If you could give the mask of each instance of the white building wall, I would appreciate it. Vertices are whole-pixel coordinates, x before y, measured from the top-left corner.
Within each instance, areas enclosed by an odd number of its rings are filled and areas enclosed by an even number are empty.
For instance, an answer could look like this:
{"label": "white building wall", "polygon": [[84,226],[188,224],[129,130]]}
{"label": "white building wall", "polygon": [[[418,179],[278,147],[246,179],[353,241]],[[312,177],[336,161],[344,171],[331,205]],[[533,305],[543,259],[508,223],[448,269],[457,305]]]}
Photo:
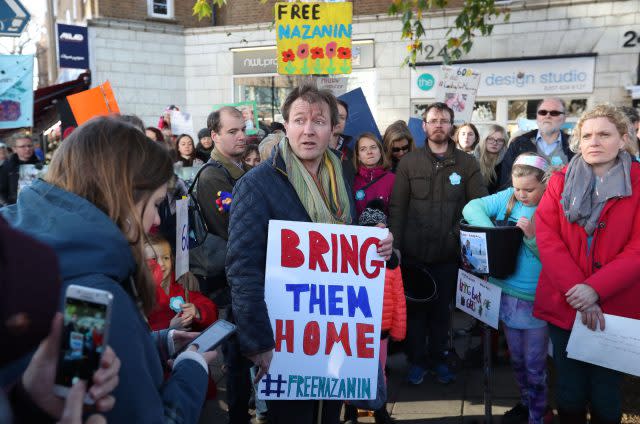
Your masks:
{"label": "white building wall", "polygon": [[[233,65],[231,48],[275,45],[275,33],[268,24],[190,29],[185,30],[158,24],[104,21],[91,21],[89,33],[94,84],[110,79],[122,112],[139,114],[147,124],[155,125],[160,112],[169,104],[177,104],[193,114],[196,130],[204,125],[212,105],[233,101]],[[630,104],[630,97],[624,86],[635,84],[640,43],[633,48],[624,48],[624,32],[637,29],[640,22],[640,0],[572,3],[534,9],[513,9],[508,23],[497,22],[491,36],[477,38],[471,52],[463,59],[470,60],[597,53],[594,92],[586,95],[590,105],[603,101]],[[407,41],[400,41],[401,23],[384,16],[371,17],[357,17],[354,22],[354,39],[373,39],[375,43],[375,71],[376,99],[367,99],[375,105],[375,117],[381,129],[397,119],[408,119],[410,112],[410,83],[409,68],[400,66],[407,52]],[[442,60],[435,55],[446,42],[446,32],[456,17],[440,15],[426,18],[427,34],[426,42],[434,47],[432,62]]]}

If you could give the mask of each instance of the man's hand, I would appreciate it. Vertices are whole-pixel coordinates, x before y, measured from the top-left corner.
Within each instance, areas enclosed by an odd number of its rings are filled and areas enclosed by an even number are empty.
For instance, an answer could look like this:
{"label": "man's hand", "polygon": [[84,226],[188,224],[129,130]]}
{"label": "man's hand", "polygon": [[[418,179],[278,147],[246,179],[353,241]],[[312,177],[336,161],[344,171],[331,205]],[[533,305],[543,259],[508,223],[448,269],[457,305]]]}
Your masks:
{"label": "man's hand", "polygon": [[[377,248],[377,252],[385,261],[389,260],[392,254],[393,248],[393,236],[391,232],[389,232],[387,237],[379,242]],[[384,224],[381,223],[375,226],[381,228],[387,228]]]}
{"label": "man's hand", "polygon": [[582,321],[590,330],[595,331],[597,328],[599,322],[600,325],[600,329],[603,330],[605,329],[605,322],[604,315],[599,305],[594,304],[581,312]]}
{"label": "man's hand", "polygon": [[590,286],[584,283],[580,283],[572,287],[566,294],[566,300],[570,305],[573,308],[577,310],[582,311],[591,306],[595,304],[599,300],[599,296],[595,290]]}
{"label": "man's hand", "polygon": [[516,224],[516,227],[520,228],[523,232],[526,238],[533,238],[535,235],[535,223],[527,218],[525,217],[520,217]]}
{"label": "man's hand", "polygon": [[269,350],[269,351],[257,354],[249,357],[249,358],[258,368],[254,381],[253,381],[256,385],[269,370],[270,366],[273,356],[273,350]]}

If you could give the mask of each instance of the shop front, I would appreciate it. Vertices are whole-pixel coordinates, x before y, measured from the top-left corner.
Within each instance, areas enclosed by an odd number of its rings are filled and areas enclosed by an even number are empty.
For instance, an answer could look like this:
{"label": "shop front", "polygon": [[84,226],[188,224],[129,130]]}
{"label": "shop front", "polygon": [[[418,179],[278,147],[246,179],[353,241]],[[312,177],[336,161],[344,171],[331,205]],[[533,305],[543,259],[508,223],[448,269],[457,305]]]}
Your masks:
{"label": "shop front", "polygon": [[[278,75],[277,70],[277,53],[276,46],[232,49],[233,57],[233,94],[234,102],[255,101],[257,105],[259,119],[266,123],[277,121],[282,122],[280,107],[291,89],[309,77],[303,76],[294,76]],[[346,91],[361,87],[374,114],[376,95],[376,76],[374,66],[374,40],[353,40],[352,45],[352,71],[347,80]]]}
{"label": "shop front", "polygon": [[[471,122],[477,125],[481,133],[490,125],[495,124],[505,126],[511,134],[523,129],[535,120],[536,106],[541,99],[548,97],[556,97],[564,100],[566,107],[567,126],[572,127],[587,106],[587,102],[594,88],[595,65],[596,56],[591,54],[548,58],[530,58],[515,60],[502,60],[467,62],[455,65],[468,67],[480,73],[481,77]],[[411,72],[411,116],[420,117],[427,105],[434,101],[436,89],[440,78],[440,64],[415,67]]]}

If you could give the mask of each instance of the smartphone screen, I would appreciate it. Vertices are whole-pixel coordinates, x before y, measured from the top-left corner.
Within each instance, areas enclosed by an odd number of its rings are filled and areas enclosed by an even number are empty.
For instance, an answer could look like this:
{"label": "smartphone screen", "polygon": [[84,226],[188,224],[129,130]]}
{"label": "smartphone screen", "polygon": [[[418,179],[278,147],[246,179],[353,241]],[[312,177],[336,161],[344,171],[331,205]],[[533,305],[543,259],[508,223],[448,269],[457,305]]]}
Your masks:
{"label": "smartphone screen", "polygon": [[194,344],[198,346],[197,352],[203,353],[214,349],[224,340],[235,332],[236,326],[228,321],[222,320],[218,320],[212,324],[197,337],[187,345],[173,355],[176,356],[183,351],[189,346]]}
{"label": "smartphone screen", "polygon": [[98,368],[102,353],[105,348],[105,336],[107,309],[107,304],[99,303],[71,297],[66,297],[64,311],[64,325],[62,335],[61,347],[56,378],[56,384],[61,386],[70,387],[75,383],[77,379],[85,380],[90,388],[93,374]]}

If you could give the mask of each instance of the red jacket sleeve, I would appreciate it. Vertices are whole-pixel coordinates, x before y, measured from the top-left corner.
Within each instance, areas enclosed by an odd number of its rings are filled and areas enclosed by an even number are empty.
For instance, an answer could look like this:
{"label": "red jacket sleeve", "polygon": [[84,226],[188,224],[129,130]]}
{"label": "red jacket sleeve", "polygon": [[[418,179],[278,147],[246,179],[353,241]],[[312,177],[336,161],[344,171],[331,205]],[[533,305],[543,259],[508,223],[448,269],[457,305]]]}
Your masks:
{"label": "red jacket sleeve", "polygon": [[564,177],[557,173],[552,176],[547,188],[536,210],[535,216],[536,228],[536,238],[541,260],[543,266],[542,271],[557,290],[564,294],[575,285],[585,281],[585,276],[581,269],[572,256],[561,235],[561,219],[565,219],[560,202],[561,194],[560,188]]}
{"label": "red jacket sleeve", "polygon": [[406,329],[407,325],[406,314],[406,302],[401,271],[400,270],[400,265],[393,270],[387,269],[387,273],[392,272],[393,274],[392,292],[393,296],[393,302],[392,323],[390,333],[391,338],[396,341],[402,341],[406,336]]}
{"label": "red jacket sleeve", "polygon": [[194,304],[200,314],[200,318],[194,320],[196,329],[203,330],[218,319],[217,305],[207,297],[197,292],[190,291],[189,294],[190,302]]}

